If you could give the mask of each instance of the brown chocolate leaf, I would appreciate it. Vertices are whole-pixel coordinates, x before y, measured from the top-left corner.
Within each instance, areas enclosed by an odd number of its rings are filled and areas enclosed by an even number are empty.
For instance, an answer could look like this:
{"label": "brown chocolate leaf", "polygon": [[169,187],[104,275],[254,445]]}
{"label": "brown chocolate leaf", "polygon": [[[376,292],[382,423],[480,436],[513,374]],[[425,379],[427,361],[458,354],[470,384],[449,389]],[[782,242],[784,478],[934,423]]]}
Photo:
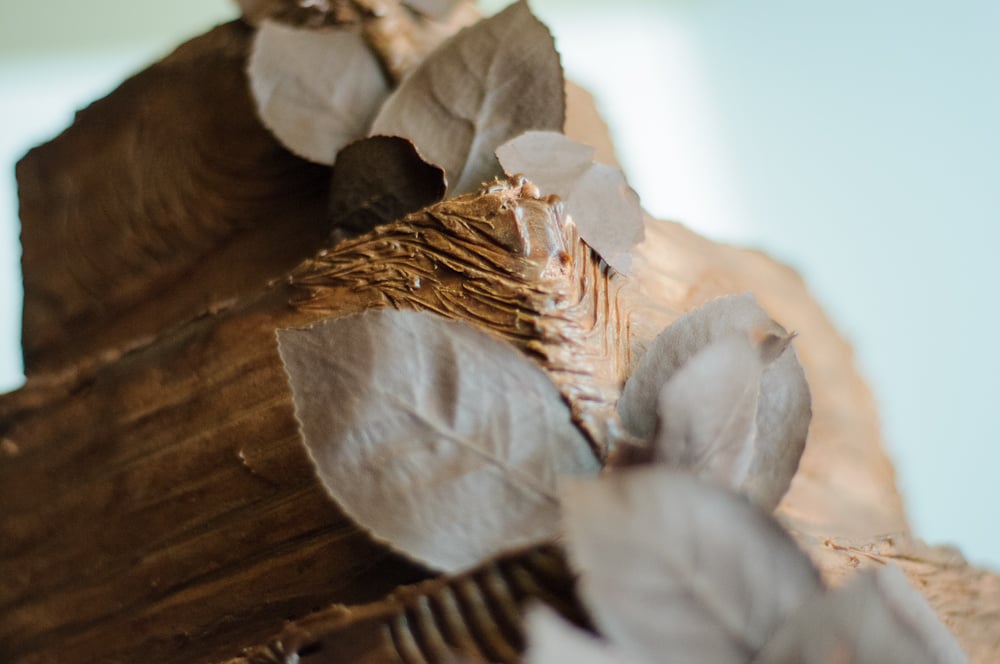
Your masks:
{"label": "brown chocolate leaf", "polygon": [[372,134],[398,135],[410,138],[427,160],[444,168],[448,178],[450,196],[477,190],[482,183],[502,174],[493,154],[499,145],[529,129],[560,129],[564,121],[565,99],[562,71],[552,36],[522,0],[494,16],[463,30],[433,53],[402,82],[385,103],[374,120]]}
{"label": "brown chocolate leaf", "polygon": [[261,120],[286,148],[302,157],[321,164],[333,164],[338,151],[356,138],[364,136],[379,106],[389,94],[389,86],[378,60],[358,33],[347,28],[300,29],[265,19],[258,31],[248,66],[250,86]]}
{"label": "brown chocolate leaf", "polygon": [[[664,385],[700,351],[715,341],[733,336],[758,337],[764,362],[771,361],[761,374],[754,426],[753,452],[748,474],[739,486],[764,510],[773,510],[787,490],[797,468],[805,443],[811,416],[811,398],[804,372],[793,349],[788,346],[788,333],[768,316],[749,292],[741,295],[723,297],[706,304],[680,318],[656,338],[627,381],[618,404],[618,411],[623,423],[632,434],[646,440],[652,440],[657,426],[657,402]],[[659,448],[656,453],[661,460],[666,452]],[[663,421],[661,429],[671,426]]]}
{"label": "brown chocolate leaf", "polygon": [[595,480],[566,480],[561,492],[568,553],[574,569],[580,573],[580,592],[599,629],[612,644],[641,662],[683,662],[746,663],[757,653],[769,637],[799,605],[822,588],[817,571],[778,523],[740,496],[686,474],[658,466],[617,471]]}
{"label": "brown chocolate leaf", "polygon": [[622,172],[618,168],[594,162],[595,148],[575,141],[558,132],[546,131],[528,131],[502,145],[496,150],[496,155],[505,172],[511,175],[522,174],[539,187],[543,194],[554,194],[562,198],[582,237],[606,262],[620,272],[628,272],[630,264],[630,251],[644,236],[644,223],[638,196],[628,185]]}
{"label": "brown chocolate leaf", "polygon": [[833,662],[885,664],[959,664],[968,661],[959,645],[921,595],[908,582],[902,571],[897,566],[889,564],[879,569],[861,572],[846,585],[810,599],[783,624],[753,661],[760,664],[827,664]]}
{"label": "brown chocolate leaf", "polygon": [[386,136],[372,136],[355,141],[339,152],[333,170],[330,198],[330,213],[338,236],[349,237],[365,233],[378,225],[393,221],[438,201],[445,195],[446,183],[443,170],[424,161],[407,138]]}
{"label": "brown chocolate leaf", "polygon": [[631,664],[636,661],[629,658],[606,642],[574,626],[548,607],[539,604],[529,608],[525,617],[525,625],[527,648],[524,657],[525,664]]}
{"label": "brown chocolate leaf", "polygon": [[546,374],[512,346],[470,326],[425,313],[406,311],[380,311],[326,321],[305,329],[282,330],[278,334],[279,351],[284,362],[303,439],[326,489],[348,515],[379,539],[408,556],[442,571],[458,571],[502,550],[531,544],[554,536],[558,529],[557,477],[568,474],[594,474],[599,466],[588,444],[570,420],[570,412]]}

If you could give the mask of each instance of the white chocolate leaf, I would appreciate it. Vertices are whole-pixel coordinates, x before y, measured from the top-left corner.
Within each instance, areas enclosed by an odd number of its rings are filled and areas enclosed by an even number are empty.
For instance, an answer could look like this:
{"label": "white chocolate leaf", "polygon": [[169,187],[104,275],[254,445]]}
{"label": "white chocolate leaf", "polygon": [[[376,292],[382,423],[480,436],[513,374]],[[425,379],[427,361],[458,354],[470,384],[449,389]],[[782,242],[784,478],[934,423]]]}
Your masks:
{"label": "white chocolate leaf", "polygon": [[389,95],[389,85],[378,60],[359,33],[346,28],[301,29],[264,19],[256,35],[248,66],[249,85],[262,122],[286,148],[298,155],[317,163],[331,165],[340,149],[365,134],[380,105]]}
{"label": "white chocolate leaf", "polygon": [[441,20],[447,17],[456,7],[463,0],[404,0],[404,4],[419,13],[429,18],[436,20]]}
{"label": "white chocolate leaf", "polygon": [[579,591],[601,634],[631,657],[641,662],[745,664],[762,648],[771,634],[808,598],[822,589],[818,573],[780,524],[739,495],[684,473],[658,465],[612,472],[596,480],[565,480],[561,491],[566,542],[570,561],[579,578]]}
{"label": "white chocolate leaf", "polygon": [[627,183],[621,169],[594,162],[594,148],[552,131],[528,131],[500,146],[495,154],[507,175],[521,174],[538,186],[542,194],[554,194],[560,197],[577,226],[582,239],[616,270],[627,273],[631,262],[630,250],[644,237],[644,223],[638,196]]}
{"label": "white chocolate leaf", "polygon": [[847,662],[861,664],[961,664],[968,661],[955,639],[922,597],[908,582],[902,571],[897,566],[889,564],[879,569],[861,572],[846,585],[813,598],[791,616],[772,637],[754,660],[755,664],[827,664],[833,662]]}
{"label": "white chocolate leaf", "polygon": [[572,625],[551,609],[539,604],[528,608],[524,619],[527,647],[524,657],[525,664],[637,664],[635,660],[631,660],[602,640]]}
{"label": "white chocolate leaf", "polygon": [[503,550],[525,546],[556,536],[560,524],[556,480],[564,474],[594,475],[600,467],[587,442],[571,421],[568,407],[543,371],[509,344],[471,326],[426,313],[407,311],[378,311],[325,321],[305,329],[280,330],[278,347],[287,372],[302,436],[323,485],[348,516],[378,539],[414,559],[447,573],[462,570]]}
{"label": "white chocolate leaf", "polygon": [[478,190],[482,183],[502,174],[494,154],[500,144],[530,129],[561,129],[564,120],[565,96],[562,69],[552,36],[522,0],[495,15],[461,31],[425,59],[400,85],[385,102],[374,121],[370,133],[404,136],[412,140],[426,160],[445,168],[451,196]]}
{"label": "white chocolate leaf", "polygon": [[660,425],[654,445],[655,457],[674,467],[688,469],[698,476],[712,479],[735,489],[741,489],[748,476],[755,452],[756,430],[755,421],[764,363],[758,349],[753,347],[748,339],[740,335],[734,335],[711,343],[698,352],[671,377],[661,391],[658,407]]}
{"label": "white chocolate leaf", "polygon": [[629,432],[643,440],[653,440],[658,424],[657,404],[662,387],[700,351],[716,341],[735,336],[758,340],[761,354],[766,366],[762,372],[754,422],[755,434],[749,472],[741,486],[764,510],[773,510],[787,490],[796,471],[804,448],[811,416],[811,397],[804,371],[789,341],[790,335],[759,306],[751,293],[717,298],[684,315],[660,334],[641,358],[626,383],[617,407],[618,413]]}

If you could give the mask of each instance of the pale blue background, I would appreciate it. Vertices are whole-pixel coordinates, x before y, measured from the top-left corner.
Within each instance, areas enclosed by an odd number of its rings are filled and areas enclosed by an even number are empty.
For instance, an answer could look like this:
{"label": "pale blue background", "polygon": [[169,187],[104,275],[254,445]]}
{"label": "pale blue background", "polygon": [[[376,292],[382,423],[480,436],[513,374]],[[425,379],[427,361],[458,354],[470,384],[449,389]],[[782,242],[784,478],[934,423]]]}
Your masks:
{"label": "pale blue background", "polygon": [[[1000,91],[1000,5],[990,0],[920,1],[699,0],[617,3],[536,0],[534,7],[554,28],[568,73],[594,90],[611,122],[629,178],[655,216],[678,219],[715,238],[761,247],[796,266],[857,348],[859,362],[878,395],[887,438],[916,530],[930,541],[959,544],[970,558],[1000,568],[998,419],[993,416],[1000,390],[1000,354],[994,341],[1000,323],[994,291],[1000,279],[997,220],[1000,203]],[[0,391],[20,383],[18,336],[20,298],[16,215],[11,164],[24,150],[68,124],[73,110],[112,88],[125,74],[234,11],[226,1],[132,2],[4,2],[0,27],[0,259]]]}

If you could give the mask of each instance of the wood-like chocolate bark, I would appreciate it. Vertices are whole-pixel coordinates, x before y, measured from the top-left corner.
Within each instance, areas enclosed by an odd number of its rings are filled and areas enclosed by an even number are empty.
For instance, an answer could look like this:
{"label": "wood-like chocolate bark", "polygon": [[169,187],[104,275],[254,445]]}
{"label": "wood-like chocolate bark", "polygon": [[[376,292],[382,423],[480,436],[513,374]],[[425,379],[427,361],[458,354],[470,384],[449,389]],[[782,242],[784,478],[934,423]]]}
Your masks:
{"label": "wood-like chocolate bark", "polygon": [[[880,444],[877,417],[869,391],[854,369],[851,350],[807,292],[797,273],[760,253],[713,243],[677,224],[649,221],[646,240],[638,249],[637,280],[625,288],[624,297],[634,353],[651,340],[660,327],[684,312],[717,295],[751,289],[770,312],[802,335],[794,343],[810,378],[814,399],[814,417],[810,436],[798,475],[777,513],[831,585],[840,585],[859,569],[887,563],[897,563],[958,639],[972,662],[991,662],[1000,644],[1000,575],[969,565],[957,551],[943,547],[933,548],[912,540],[894,480],[893,469]],[[410,661],[393,650],[392,627],[411,615],[397,596],[365,607],[330,609],[294,622],[227,664],[279,663],[299,645],[311,654],[302,661],[339,662],[335,647],[362,637],[384,658],[372,661]],[[401,591],[407,600],[428,590],[425,585]],[[468,661],[481,661],[472,649],[465,650]]]}
{"label": "wood-like chocolate bark", "polygon": [[[275,329],[384,306],[428,309],[450,317],[477,322],[537,358],[585,419],[602,385],[616,380],[585,363],[604,361],[595,344],[606,336],[594,303],[605,307],[607,277],[562,215],[561,204],[522,195],[522,187],[497,184],[490,193],[449,201],[326,251],[301,266],[292,277],[228,309],[194,320],[118,361],[73,375],[70,384],[29,388],[0,400],[0,435],[9,443],[0,464],[0,579],[0,659],[14,662],[123,660],[208,661],[279,628],[281,622],[329,603],[373,600],[424,572],[387,554],[344,520],[318,483],[298,436],[290,395],[276,349]],[[569,362],[579,362],[584,377],[569,381]]]}
{"label": "wood-like chocolate bark", "polygon": [[[448,203],[316,254],[330,232],[325,220],[329,171],[297,160],[256,122],[243,73],[250,31],[236,22],[199,37],[78,115],[75,126],[22,160],[18,170],[24,226],[25,348],[30,384],[0,402],[0,660],[18,663],[116,661],[213,662],[270,639],[290,619],[320,628],[308,614],[332,603],[368,603],[427,572],[384,551],[345,520],[320,487],[298,437],[290,397],[275,346],[275,329],[375,307],[411,307],[477,322],[518,346],[550,372],[580,423],[599,448],[615,434],[598,426],[628,367],[666,323],[715,295],[751,290],[775,319],[801,334],[795,343],[814,391],[814,419],[802,466],[779,512],[833,580],[864,561],[899,560],[975,661],[988,661],[1000,631],[999,578],[934,550],[887,551],[883,544],[844,548],[827,537],[872,541],[873,535],[908,530],[870,395],[853,368],[851,352],[793,271],[757,253],[711,243],[676,224],[649,221],[630,282],[603,271],[552,202],[522,195],[520,187],[500,187],[489,196]],[[601,133],[598,117],[576,123],[572,93],[567,130],[584,139]],[[297,264],[291,285],[283,278]]]}
{"label": "wood-like chocolate bark", "polygon": [[173,54],[123,83],[116,91],[79,112],[73,125],[54,140],[30,151],[17,166],[23,250],[24,300],[23,343],[28,376],[68,367],[80,360],[141,343],[221,303],[253,293],[315,251],[329,232],[326,209],[330,170],[303,161],[285,150],[258,121],[243,72],[253,31],[240,21],[220,26],[178,48]]}
{"label": "wood-like chocolate bark", "polygon": [[[0,401],[5,456],[0,463],[0,579],[0,656],[14,662],[118,660],[214,661],[278,632],[283,620],[298,618],[328,603],[373,601],[399,583],[421,577],[422,571],[391,557],[344,521],[316,481],[297,436],[289,395],[275,347],[274,329],[376,306],[414,306],[488,323],[559,376],[561,356],[547,354],[547,334],[566,341],[567,356],[587,358],[588,336],[574,330],[597,330],[576,274],[600,274],[586,250],[558,251],[572,227],[560,226],[557,204],[522,196],[519,188],[499,188],[492,194],[443,203],[393,226],[327,250],[301,266],[293,278],[227,310],[203,316],[112,364],[75,377],[72,384],[30,388]],[[675,315],[716,292],[754,289],[764,306],[803,334],[796,343],[815,390],[816,422],[800,474],[781,511],[798,529],[824,536],[906,529],[890,466],[879,446],[874,415],[844,345],[792,272],[759,254],[708,243],[677,225],[651,222],[640,255],[657,257],[618,298],[593,298],[628,330],[632,341],[611,348],[638,348]],[[550,269],[564,277],[542,279],[518,295],[516,275],[540,276]],[[425,245],[401,243],[421,232]],[[545,324],[545,306],[560,314]],[[422,279],[418,290],[406,269]],[[485,275],[495,270],[496,288]]]}

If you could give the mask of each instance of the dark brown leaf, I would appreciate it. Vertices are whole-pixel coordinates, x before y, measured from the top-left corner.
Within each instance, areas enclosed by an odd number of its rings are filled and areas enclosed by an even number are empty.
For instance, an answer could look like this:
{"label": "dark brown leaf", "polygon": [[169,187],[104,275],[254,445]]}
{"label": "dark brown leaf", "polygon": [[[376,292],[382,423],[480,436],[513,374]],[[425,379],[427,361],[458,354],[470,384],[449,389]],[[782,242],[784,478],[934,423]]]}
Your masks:
{"label": "dark brown leaf", "polygon": [[809,597],[821,590],[820,579],[809,560],[777,522],[738,495],[684,473],[657,466],[614,472],[593,480],[565,480],[561,492],[568,553],[575,570],[580,573],[580,592],[600,631],[615,646],[641,662],[745,664],[762,648],[770,635]]}
{"label": "dark brown leaf", "polygon": [[455,195],[475,191],[484,182],[502,174],[493,153],[500,144],[530,129],[561,129],[565,112],[565,96],[562,70],[552,37],[545,26],[534,17],[525,2],[519,1],[498,14],[462,31],[429,56],[392,94],[377,115],[371,130],[373,134],[406,136],[412,140],[426,160],[444,167],[449,183],[449,195]]}
{"label": "dark brown leaf", "polygon": [[285,147],[302,157],[321,164],[333,164],[339,150],[358,137],[364,136],[379,106],[389,93],[389,86],[380,64],[359,33],[348,28],[300,29],[265,19],[258,30],[248,68],[250,85],[260,118]]}
{"label": "dark brown leaf", "polygon": [[558,531],[559,509],[555,483],[562,474],[596,474],[599,466],[588,444],[570,420],[570,414],[558,391],[541,369],[507,343],[468,325],[413,311],[380,311],[326,321],[305,329],[280,330],[278,337],[279,350],[286,369],[303,438],[325,488],[347,514],[379,539],[412,558],[445,572],[464,569],[497,552],[553,538]]}
{"label": "dark brown leaf", "polygon": [[350,237],[364,233],[381,224],[393,221],[439,200],[444,196],[446,185],[443,169],[423,161],[410,140],[401,137],[373,136],[356,141],[339,151],[333,170],[331,190],[330,214],[338,237]]}
{"label": "dark brown leaf", "polygon": [[609,265],[622,272],[629,272],[631,248],[643,238],[644,223],[638,196],[628,185],[622,172],[614,167],[593,162],[595,149],[553,131],[529,131],[501,145],[495,154],[507,174],[522,174],[539,187],[543,194],[554,194],[562,198],[582,237]]}

